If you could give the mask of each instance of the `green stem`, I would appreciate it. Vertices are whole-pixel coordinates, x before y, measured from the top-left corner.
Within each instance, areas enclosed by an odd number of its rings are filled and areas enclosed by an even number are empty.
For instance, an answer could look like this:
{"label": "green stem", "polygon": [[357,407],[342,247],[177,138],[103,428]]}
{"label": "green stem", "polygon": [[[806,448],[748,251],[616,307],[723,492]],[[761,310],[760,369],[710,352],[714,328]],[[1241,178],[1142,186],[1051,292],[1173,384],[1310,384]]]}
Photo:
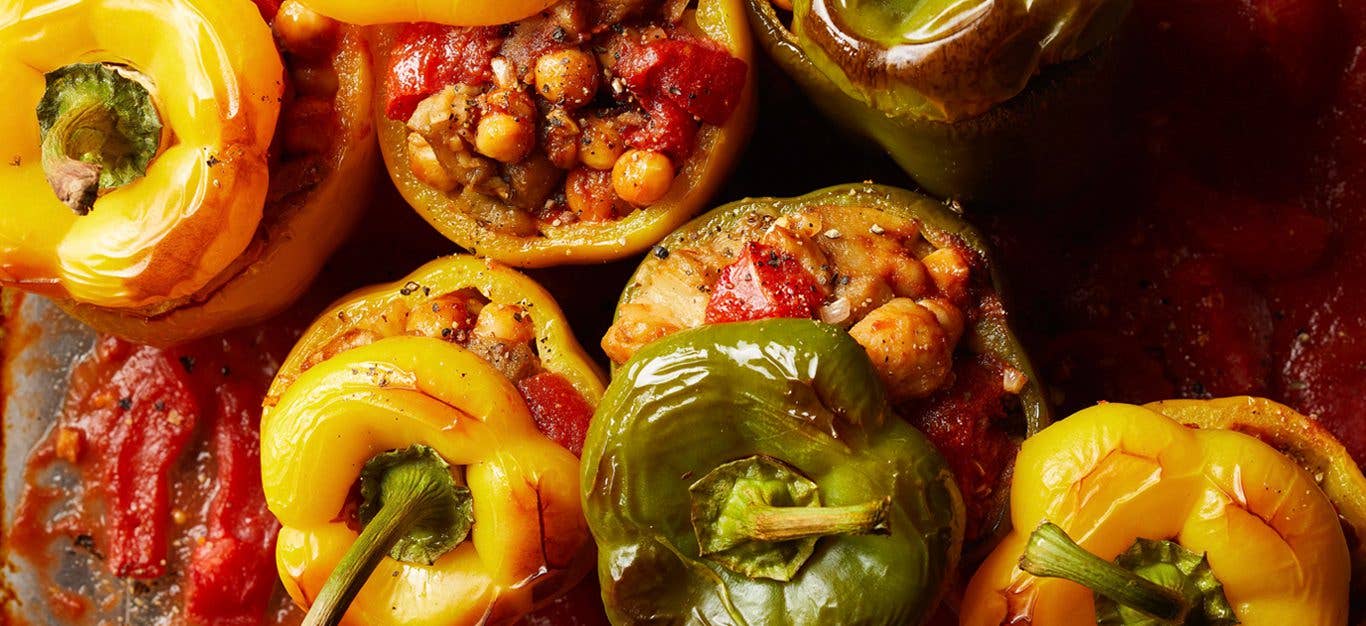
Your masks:
{"label": "green stem", "polygon": [[[456,489],[448,467],[430,448],[415,446],[405,451],[381,455],[370,461],[362,475],[363,482],[373,480],[374,496],[383,504],[366,524],[362,532],[331,573],[303,621],[304,626],[332,626],[340,622],[351,603],[382,559],[400,543],[425,525],[448,523],[454,502],[468,503],[467,493]],[[464,538],[469,529],[469,518],[457,520],[464,531],[455,531],[440,546],[430,546],[422,560],[429,564]],[[371,489],[363,486],[362,491],[367,493]],[[469,515],[466,508],[459,514]]]}
{"label": "green stem", "polygon": [[1060,578],[1080,584],[1113,601],[1161,620],[1182,624],[1191,609],[1190,603],[1178,592],[1145,579],[1132,572],[1090,553],[1076,543],[1058,526],[1045,521],[1030,536],[1019,564],[1021,569],[1036,576]]}
{"label": "green stem", "polygon": [[45,93],[37,108],[41,139],[42,165],[48,182],[60,200],[79,214],[87,214],[100,194],[127,184],[144,175],[160,147],[163,127],[151,95],[143,84],[133,78],[131,70],[108,64],[73,64],[48,73]]}
{"label": "green stem", "polygon": [[777,542],[842,534],[886,534],[888,530],[888,515],[890,508],[890,497],[855,505],[830,507],[777,507],[758,504],[747,510],[751,519],[746,525],[748,538],[756,541]]}

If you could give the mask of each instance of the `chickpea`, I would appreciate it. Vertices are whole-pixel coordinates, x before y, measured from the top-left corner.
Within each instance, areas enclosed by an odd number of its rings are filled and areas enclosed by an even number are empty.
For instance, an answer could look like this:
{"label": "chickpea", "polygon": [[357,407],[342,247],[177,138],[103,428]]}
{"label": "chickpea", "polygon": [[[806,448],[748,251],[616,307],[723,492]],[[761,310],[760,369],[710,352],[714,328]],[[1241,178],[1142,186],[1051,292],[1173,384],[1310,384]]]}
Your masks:
{"label": "chickpea", "polygon": [[570,172],[566,180],[565,195],[570,209],[583,221],[604,221],[614,218],[616,195],[612,187],[611,173],[585,168],[578,168]]}
{"label": "chickpea", "polygon": [[917,303],[931,312],[945,331],[947,335],[950,346],[956,346],[965,329],[965,317],[962,311],[944,298],[940,297],[936,297],[918,300]]}
{"label": "chickpea", "polygon": [[336,34],[337,22],[311,10],[297,0],[285,0],[281,5],[273,23],[273,29],[287,49],[298,54],[313,56],[321,55],[330,48]]}
{"label": "chickpea", "polygon": [[487,111],[477,123],[475,138],[475,147],[478,152],[496,160],[506,163],[518,162],[528,155],[536,143],[535,106],[530,97],[521,91],[506,89],[491,91],[486,101]]}
{"label": "chickpea", "polygon": [[493,113],[482,118],[477,127],[475,145],[477,151],[491,158],[506,163],[518,162],[529,153],[534,143],[534,131],[530,125],[513,116],[503,113]]}
{"label": "chickpea", "polygon": [[863,346],[894,400],[901,401],[926,397],[944,385],[951,374],[953,347],[946,332],[932,311],[907,298],[895,298],[871,312],[850,329],[849,334]]}
{"label": "chickpea", "polygon": [[629,150],[618,159],[612,170],[612,178],[613,186],[618,196],[635,206],[647,206],[657,201],[664,196],[672,185],[674,177],[673,167],[669,158],[660,152],[641,150]]}
{"label": "chickpea", "polygon": [[594,98],[598,89],[598,66],[593,56],[581,50],[575,49],[565,49],[544,54],[537,59],[534,70],[534,76],[537,92],[548,101],[561,105],[568,109],[577,109],[590,103]]}
{"label": "chickpea", "polygon": [[624,141],[619,132],[610,121],[599,118],[592,118],[587,121],[583,132],[579,149],[579,160],[589,167],[600,170],[611,170],[624,151]]}
{"label": "chickpea", "polygon": [[468,332],[473,323],[464,298],[454,294],[448,294],[417,305],[407,316],[404,329],[405,334],[431,337],[456,342],[468,339]]}
{"label": "chickpea", "polygon": [[535,337],[532,319],[520,305],[489,303],[479,312],[473,332],[479,336],[494,338],[503,343],[516,344],[524,344],[532,341]]}

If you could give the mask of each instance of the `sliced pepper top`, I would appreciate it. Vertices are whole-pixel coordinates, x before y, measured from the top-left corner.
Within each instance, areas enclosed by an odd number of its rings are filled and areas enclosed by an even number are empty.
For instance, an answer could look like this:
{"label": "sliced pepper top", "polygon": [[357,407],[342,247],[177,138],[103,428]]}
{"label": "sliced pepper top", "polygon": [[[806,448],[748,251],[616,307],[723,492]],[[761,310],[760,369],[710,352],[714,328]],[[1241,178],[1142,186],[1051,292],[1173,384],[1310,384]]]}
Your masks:
{"label": "sliced pepper top", "polygon": [[934,607],[955,567],[962,541],[964,509],[945,462],[923,436],[890,413],[885,394],[863,350],[840,330],[815,321],[787,319],[725,324],[684,331],[644,348],[619,371],[592,422],[582,464],[585,511],[599,548],[599,575],[608,612],[615,623],[670,622],[821,624],[838,623],[915,624]]}
{"label": "sliced pepper top", "polygon": [[141,2],[26,0],[0,14],[0,104],[18,120],[0,129],[0,185],[11,197],[0,222],[0,281],[55,296],[106,307],[137,308],[190,296],[215,280],[243,251],[256,234],[268,186],[267,156],[283,94],[282,65],[271,31],[248,0],[149,0]]}
{"label": "sliced pepper top", "polygon": [[888,114],[954,121],[975,116],[1018,94],[1043,67],[1081,57],[1117,32],[1132,3],[1128,0],[1058,0],[1043,2],[984,0],[797,0],[793,5],[792,29],[797,44],[825,76],[851,97],[857,98]]}
{"label": "sliced pepper top", "polygon": [[[1346,624],[1351,560],[1335,506],[1304,469],[1266,443],[1240,432],[1189,428],[1160,413],[1132,405],[1104,404],[1074,414],[1026,441],[1017,460],[1011,494],[1013,530],[972,578],[963,601],[965,625],[993,625],[1020,619],[1040,626],[1096,623],[1099,618],[1137,624],[1106,602],[1098,604],[1088,588],[1067,580],[1036,577],[1019,568],[1031,531],[1045,521],[1058,525],[1086,551],[1105,562],[1133,549],[1137,540],[1172,541],[1196,555],[1204,555],[1236,619],[1245,624]],[[1118,560],[1141,571],[1144,558],[1141,549]],[[1212,590],[1211,582],[1190,568],[1191,584]],[[1201,614],[1218,624],[1218,606],[1207,604]],[[1170,578],[1171,573],[1147,572]]]}

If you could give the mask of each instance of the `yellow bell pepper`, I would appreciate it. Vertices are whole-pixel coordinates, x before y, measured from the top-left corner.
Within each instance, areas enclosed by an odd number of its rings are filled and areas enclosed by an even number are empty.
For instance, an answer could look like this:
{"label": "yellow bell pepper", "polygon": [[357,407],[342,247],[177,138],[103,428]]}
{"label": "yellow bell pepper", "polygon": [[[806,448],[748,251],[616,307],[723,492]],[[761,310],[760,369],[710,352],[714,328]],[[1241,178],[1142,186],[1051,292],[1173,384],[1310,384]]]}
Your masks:
{"label": "yellow bell pepper", "polygon": [[[1121,404],[1101,404],[1057,423],[1025,442],[1018,457],[1012,485],[1012,531],[973,576],[962,603],[961,624],[980,625],[1023,622],[1041,626],[1098,623],[1133,623],[1148,616],[1124,607],[1126,602],[1107,594],[1099,599],[1087,587],[1069,580],[1026,573],[1025,569],[1056,577],[1034,557],[1043,554],[1056,561],[1058,529],[1071,536],[1084,554],[1108,568],[1161,552],[1171,558],[1157,567],[1182,583],[1167,586],[1186,591],[1185,608],[1209,610],[1211,623],[1234,623],[1216,619],[1219,609],[1225,612],[1222,618],[1250,625],[1340,625],[1346,623],[1351,560],[1335,506],[1305,469],[1270,445],[1250,435],[1229,430],[1189,428],[1153,409]],[[1186,553],[1191,571],[1170,569],[1177,552]],[[1176,619],[1151,623],[1193,623]],[[1190,585],[1203,580],[1199,593]]]}
{"label": "yellow bell pepper", "polygon": [[[581,510],[576,456],[542,434],[518,388],[505,372],[443,331],[424,336],[404,321],[439,308],[450,294],[477,295],[488,300],[484,307],[515,306],[529,319],[540,369],[565,377],[592,407],[604,392],[601,377],[575,341],[554,301],[536,283],[505,267],[466,255],[436,260],[397,282],[357,291],[332,307],[304,334],[274,380],[262,421],[262,476],[267,504],[283,525],[277,545],[277,563],[285,588],[298,605],[312,608],[311,619],[348,624],[473,624],[511,621],[573,586],[591,567],[591,545]],[[427,550],[403,530],[379,543],[372,542],[389,502],[370,520],[351,516],[353,486],[359,482],[363,501],[373,464],[402,450],[421,450],[441,468],[433,471],[447,481],[454,475],[461,495],[468,540],[455,531],[440,549]],[[356,568],[359,551],[369,549],[374,572]]]}
{"label": "yellow bell pepper", "polygon": [[[528,235],[497,231],[479,218],[475,202],[504,202],[476,194],[447,194],[419,180],[409,167],[407,155],[408,130],[404,122],[388,119],[378,105],[376,121],[381,149],[392,180],[407,202],[431,225],[462,248],[518,267],[540,267],[610,261],[634,255],[650,247],[701,210],[729,175],[749,139],[755,117],[755,62],[752,40],[742,0],[699,0],[683,21],[684,28],[724,46],[731,55],[746,62],[751,70],[738,105],[723,126],[703,126],[691,156],[679,165],[670,189],[660,200],[611,221],[578,221],[566,224],[542,224],[539,233]],[[388,68],[399,28],[390,25],[376,30],[377,65]],[[375,97],[386,103],[388,96],[381,87]],[[389,21],[402,21],[396,13]]]}
{"label": "yellow bell pepper", "polygon": [[390,0],[384,3],[371,0],[304,0],[304,4],[318,13],[349,23],[367,25],[397,22],[429,22],[460,26],[483,26],[503,24],[527,18],[555,4],[558,0]]}
{"label": "yellow bell pepper", "polygon": [[[337,133],[312,170],[322,177],[281,198],[275,189],[289,189],[295,175],[275,170],[271,155],[289,76],[269,24],[250,0],[20,0],[0,10],[0,103],[20,117],[0,129],[0,185],[11,199],[0,219],[0,283],[47,295],[72,314],[100,330],[146,343],[171,344],[265,319],[297,299],[361,212],[376,155],[373,145],[371,57],[361,30],[350,27],[337,28],[335,50],[322,61],[338,79],[332,114]],[[50,94],[44,80],[84,64],[114,69],[139,84],[153,103],[162,134],[150,163],[139,174],[114,186],[101,186],[92,202],[78,208],[55,193],[44,149],[45,123],[30,113]]]}

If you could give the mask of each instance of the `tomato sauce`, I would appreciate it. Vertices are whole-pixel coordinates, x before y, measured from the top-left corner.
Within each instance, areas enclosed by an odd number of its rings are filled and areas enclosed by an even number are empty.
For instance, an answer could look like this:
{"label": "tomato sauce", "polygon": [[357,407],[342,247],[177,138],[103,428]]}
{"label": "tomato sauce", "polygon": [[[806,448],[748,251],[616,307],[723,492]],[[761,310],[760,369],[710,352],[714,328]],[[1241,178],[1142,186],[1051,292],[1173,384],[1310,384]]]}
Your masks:
{"label": "tomato sauce", "polygon": [[1366,52],[1366,6],[1330,0],[1212,0],[1196,3],[1153,0],[1138,4],[1121,61],[1117,113],[1118,142],[1111,158],[1076,200],[1043,210],[1003,212],[989,219],[1011,287],[1016,320],[1065,409],[1074,410],[1101,399],[1144,402],[1172,396],[1203,397],[1251,394],[1282,400],[1322,421],[1361,462],[1366,462],[1366,398],[1359,392],[1366,383],[1366,172]]}
{"label": "tomato sauce", "polygon": [[[131,593],[164,617],[210,624],[257,624],[282,611],[274,562],[274,539],[279,526],[267,510],[261,490],[258,437],[261,401],[267,385],[298,334],[285,327],[260,327],[167,350],[141,346],[110,337],[99,337],[90,353],[73,368],[62,413],[25,468],[27,488],[20,501],[9,546],[43,575],[55,576],[57,564],[50,562],[54,547],[68,546],[93,556],[92,564],[116,579],[132,582]],[[87,596],[64,589],[53,581],[48,603],[74,621],[89,610],[107,614],[112,608],[95,604],[119,601],[119,592]],[[77,480],[51,482],[42,478],[56,471],[70,471]]]}

